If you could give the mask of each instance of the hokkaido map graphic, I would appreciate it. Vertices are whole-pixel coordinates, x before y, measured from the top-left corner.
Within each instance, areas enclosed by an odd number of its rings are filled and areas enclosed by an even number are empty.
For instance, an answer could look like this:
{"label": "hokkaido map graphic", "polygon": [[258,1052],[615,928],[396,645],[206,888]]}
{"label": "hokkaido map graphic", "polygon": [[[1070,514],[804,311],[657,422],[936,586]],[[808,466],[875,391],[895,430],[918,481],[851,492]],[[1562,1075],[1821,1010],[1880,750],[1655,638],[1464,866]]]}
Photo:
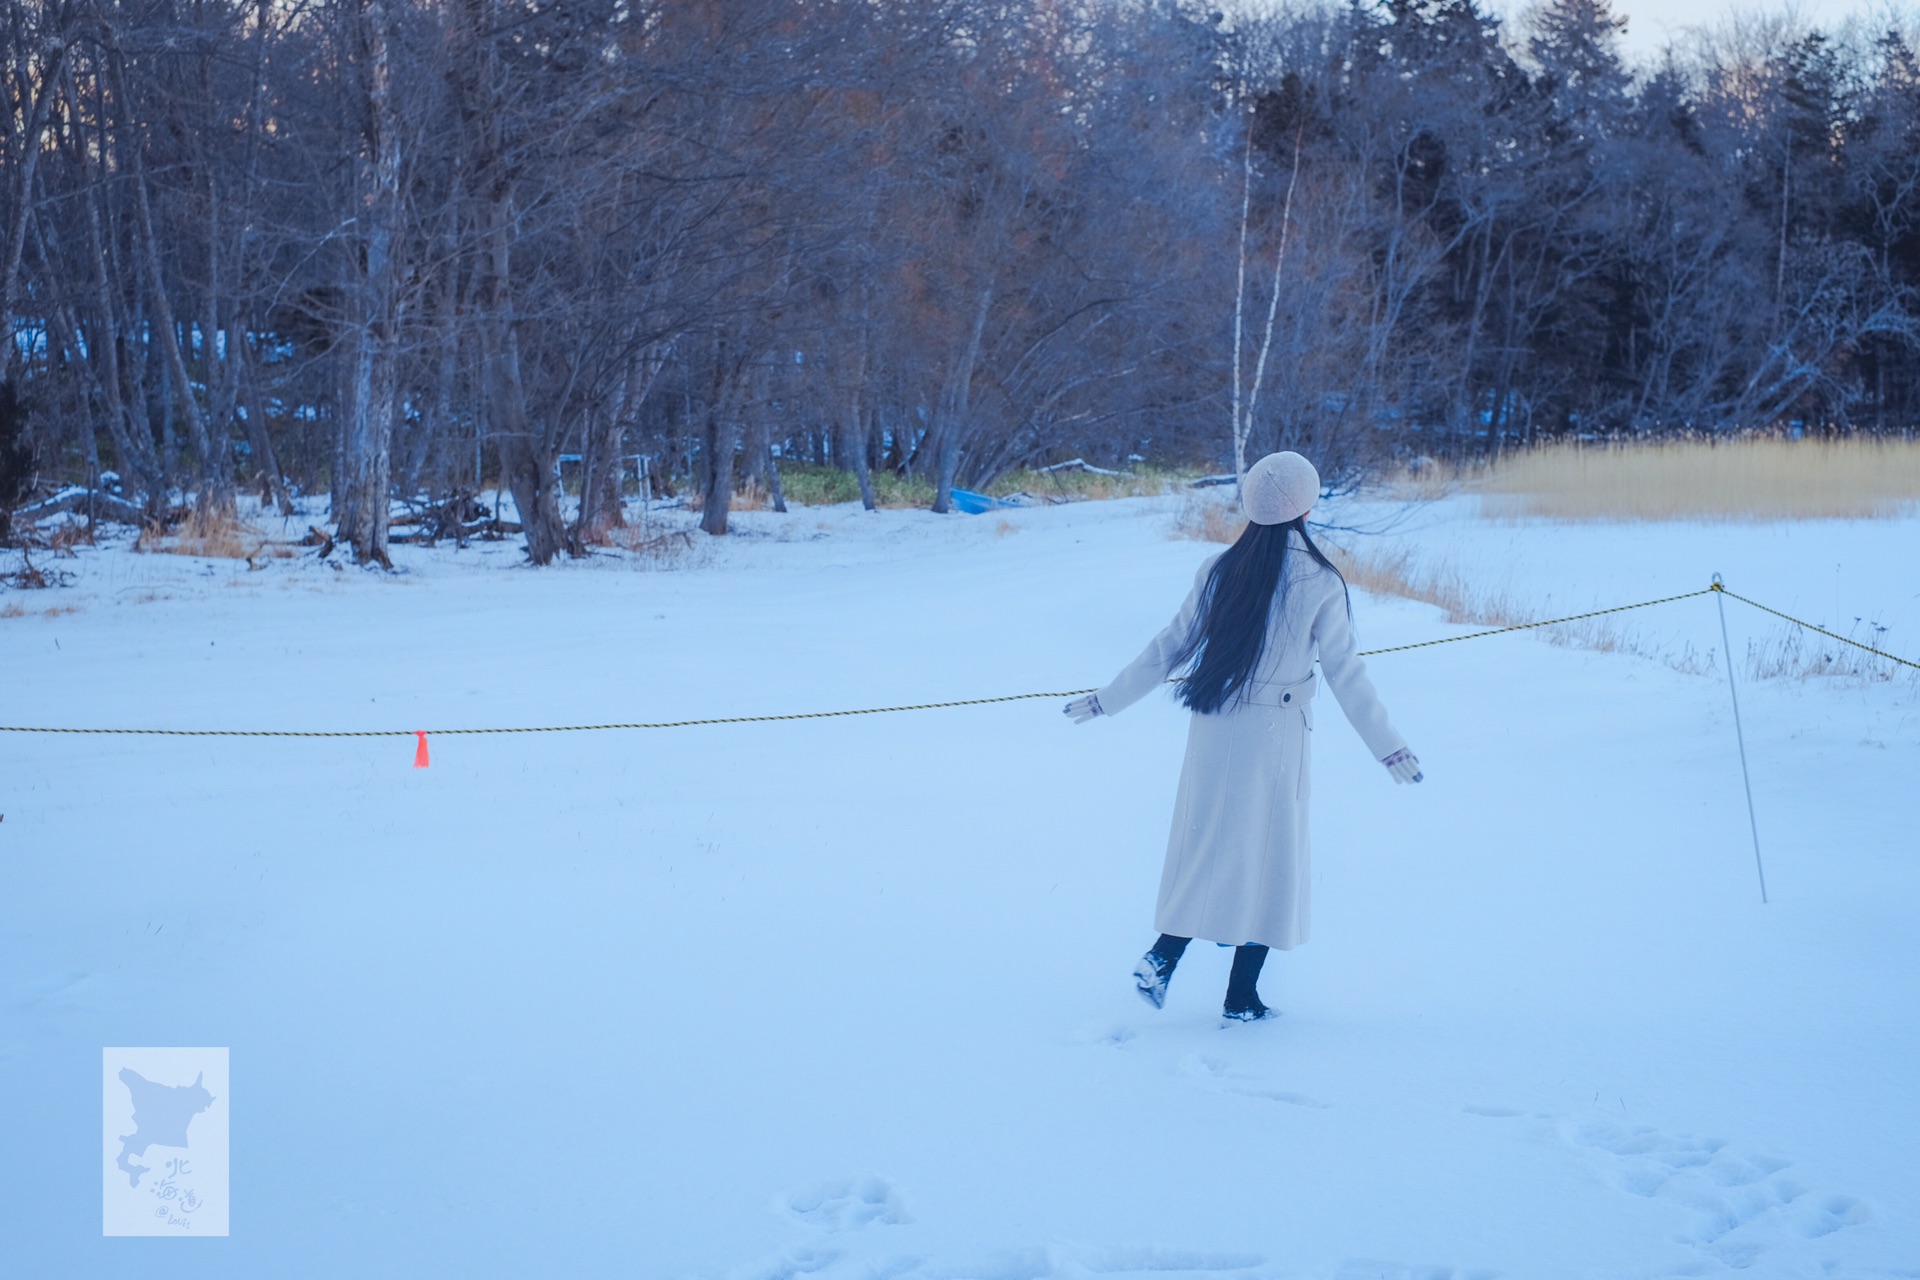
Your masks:
{"label": "hokkaido map graphic", "polygon": [[134,1110],[135,1133],[120,1136],[122,1150],[116,1166],[128,1174],[131,1187],[137,1187],[148,1166],[133,1163],[131,1157],[144,1155],[151,1145],[189,1148],[188,1128],[193,1118],[207,1110],[214,1098],[203,1086],[204,1073],[197,1075],[191,1086],[171,1086],[152,1082],[130,1067],[121,1069],[117,1074],[130,1093]]}
{"label": "hokkaido map graphic", "polygon": [[228,1165],[227,1050],[223,1048],[110,1048],[103,1051],[103,1233],[109,1235],[224,1236],[228,1234]]}

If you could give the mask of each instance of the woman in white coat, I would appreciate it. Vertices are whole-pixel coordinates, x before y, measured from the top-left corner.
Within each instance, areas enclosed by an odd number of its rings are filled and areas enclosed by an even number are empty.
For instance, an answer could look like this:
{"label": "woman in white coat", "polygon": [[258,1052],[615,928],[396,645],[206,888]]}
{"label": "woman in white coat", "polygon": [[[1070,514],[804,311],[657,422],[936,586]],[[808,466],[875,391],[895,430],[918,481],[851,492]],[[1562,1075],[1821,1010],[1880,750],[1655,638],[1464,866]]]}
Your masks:
{"label": "woman in white coat", "polygon": [[1095,694],[1070,701],[1065,710],[1076,722],[1119,713],[1179,673],[1177,697],[1193,712],[1154,922],[1162,935],[1134,970],[1138,991],[1157,1008],[1187,943],[1196,937],[1237,946],[1224,1009],[1227,1018],[1250,1021],[1272,1016],[1255,987],[1269,948],[1290,949],[1309,939],[1309,751],[1316,686],[1314,658],[1349,721],[1397,783],[1421,782],[1419,763],[1390,722],[1357,655],[1345,581],[1307,534],[1304,518],[1319,494],[1319,477],[1307,459],[1289,451],[1266,456],[1249,469],[1241,490],[1248,527],[1231,547],[1204,563],[1180,612],[1135,661]]}

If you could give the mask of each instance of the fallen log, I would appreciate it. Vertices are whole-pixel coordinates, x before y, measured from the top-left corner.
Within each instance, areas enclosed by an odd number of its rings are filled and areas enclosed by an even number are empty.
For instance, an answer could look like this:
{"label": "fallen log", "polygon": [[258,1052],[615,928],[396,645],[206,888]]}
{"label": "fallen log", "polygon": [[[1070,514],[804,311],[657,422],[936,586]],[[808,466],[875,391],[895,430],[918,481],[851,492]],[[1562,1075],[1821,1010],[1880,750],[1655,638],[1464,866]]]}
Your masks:
{"label": "fallen log", "polygon": [[8,586],[24,590],[45,589],[52,586],[65,586],[71,582],[73,575],[67,571],[55,569],[40,569],[31,563],[29,550],[23,546],[19,550],[23,567],[17,571],[0,574],[0,586]]}
{"label": "fallen log", "polygon": [[665,533],[630,543],[621,544],[626,551],[644,553],[660,551],[676,543],[684,547],[691,547],[693,541],[691,531],[679,530]]}
{"label": "fallen log", "polygon": [[1127,474],[1123,471],[1101,468],[1088,463],[1083,458],[1077,458],[1037,469],[1042,475],[1069,469],[1076,469],[1093,474],[1109,476],[1118,476]]}
{"label": "fallen log", "polygon": [[[518,522],[487,518],[470,522],[414,520],[409,522],[397,532],[390,532],[388,542],[406,545],[431,545],[444,538],[452,537],[461,545],[468,539],[494,540],[523,533],[523,526]],[[396,519],[390,529],[400,524]]]}
{"label": "fallen log", "polygon": [[298,545],[319,547],[318,559],[326,559],[334,549],[335,544],[332,535],[316,526],[310,526],[307,534]]}
{"label": "fallen log", "polygon": [[15,525],[28,525],[55,515],[71,513],[87,513],[96,518],[122,524],[141,526],[149,522],[144,507],[103,490],[74,487],[63,490],[49,498],[14,509],[11,519]]}

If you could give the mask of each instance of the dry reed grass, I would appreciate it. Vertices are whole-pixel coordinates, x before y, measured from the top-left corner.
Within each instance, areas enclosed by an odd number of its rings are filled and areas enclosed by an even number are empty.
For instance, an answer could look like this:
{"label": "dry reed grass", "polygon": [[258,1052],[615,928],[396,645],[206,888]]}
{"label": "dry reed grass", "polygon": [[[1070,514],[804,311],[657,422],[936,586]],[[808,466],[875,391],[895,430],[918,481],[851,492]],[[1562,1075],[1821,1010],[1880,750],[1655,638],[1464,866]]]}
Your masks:
{"label": "dry reed grass", "polygon": [[[1517,626],[1539,621],[1540,614],[1521,605],[1509,594],[1478,587],[1456,568],[1419,569],[1408,550],[1361,554],[1323,538],[1324,548],[1352,586],[1372,593],[1420,601],[1444,609],[1449,623],[1493,628]],[[1676,669],[1697,674],[1706,669],[1709,660],[1689,647],[1677,655],[1649,648],[1632,635],[1604,619],[1588,619],[1538,628],[1538,634],[1555,645],[1605,652],[1623,652],[1660,661]],[[1236,504],[1197,496],[1190,499],[1174,522],[1174,536],[1218,543],[1233,543],[1247,525]]]}
{"label": "dry reed grass", "polygon": [[[1361,554],[1328,541],[1324,547],[1351,586],[1374,593],[1414,600],[1444,609],[1448,623],[1492,628],[1518,626],[1537,621],[1540,615],[1523,607],[1508,594],[1476,587],[1465,575],[1448,565],[1436,570],[1417,570],[1410,551]],[[1660,660],[1677,669],[1698,672],[1706,661],[1690,649],[1678,658],[1648,649],[1626,632],[1602,619],[1590,619],[1538,629],[1551,644],[1607,652],[1627,652]],[[1197,495],[1189,499],[1174,523],[1176,537],[1226,544],[1235,542],[1247,525],[1236,504]]]}
{"label": "dry reed grass", "polygon": [[701,549],[690,529],[663,529],[655,525],[629,525],[607,530],[607,544],[629,553],[639,567],[653,569],[673,569],[691,567],[702,560]]}
{"label": "dry reed grass", "polygon": [[1722,442],[1686,441],[1642,445],[1590,447],[1559,445],[1509,455],[1480,473],[1429,467],[1427,484],[1453,483],[1483,495],[1482,514],[1494,518],[1539,517],[1571,521],[1749,521],[1893,518],[1920,511],[1920,440],[1851,439],[1826,441],[1752,437]]}
{"label": "dry reed grass", "polygon": [[1072,468],[1053,471],[1018,469],[1000,477],[983,489],[988,496],[1003,498],[1022,493],[1049,502],[1094,500],[1099,501],[1146,496],[1159,496],[1174,491],[1201,473],[1188,469],[1171,469],[1141,464],[1132,469],[1114,474]]}
{"label": "dry reed grass", "polygon": [[730,513],[750,512],[766,510],[771,507],[771,498],[770,489],[757,482],[751,482],[735,490],[730,505]]}
{"label": "dry reed grass", "polygon": [[51,619],[78,613],[82,607],[78,605],[58,605],[39,610],[30,609],[17,601],[11,601],[0,607],[0,619],[10,619],[26,617],[36,613],[43,617]]}
{"label": "dry reed grass", "polygon": [[134,545],[136,552],[254,561],[265,558],[291,558],[298,554],[297,548],[289,544],[274,541],[255,526],[235,516],[205,515],[195,513],[172,532],[149,527],[141,532]]}
{"label": "dry reed grass", "polygon": [[[1443,609],[1450,624],[1495,628],[1520,626],[1540,621],[1542,614],[1506,592],[1480,586],[1453,565],[1421,566],[1409,550],[1359,552],[1325,539],[1323,546],[1352,586],[1376,594],[1419,601]],[[1878,682],[1894,679],[1906,669],[1886,660],[1789,625],[1769,641],[1750,643],[1744,659],[1745,678],[1755,680],[1801,680],[1832,677]],[[1613,618],[1593,618],[1535,628],[1535,634],[1555,645],[1607,653],[1623,653],[1660,663],[1683,674],[1708,675],[1724,670],[1717,655],[1684,642],[1678,650],[1648,642]],[[1173,533],[1178,537],[1225,544],[1235,541],[1246,525],[1236,506],[1219,499],[1193,495],[1176,518]],[[1414,478],[1420,483],[1457,484],[1461,473],[1431,466]],[[1859,638],[1880,648],[1880,626],[1867,624],[1871,634]]]}
{"label": "dry reed grass", "polygon": [[1188,496],[1174,522],[1173,535],[1179,538],[1225,544],[1231,544],[1239,538],[1247,523],[1237,503],[1195,493]]}
{"label": "dry reed grass", "polygon": [[[1899,664],[1799,627],[1784,624],[1770,639],[1749,643],[1745,663],[1749,680],[1839,678],[1868,683],[1882,683],[1894,680],[1905,671]],[[1865,635],[1855,635],[1860,642],[1882,648],[1885,627],[1869,623]]]}
{"label": "dry reed grass", "polygon": [[95,540],[92,528],[82,521],[70,520],[55,527],[45,535],[48,549],[59,555],[74,556],[74,548],[82,545],[94,545]]}
{"label": "dry reed grass", "polygon": [[[758,481],[754,481],[738,486],[733,492],[728,505],[729,514],[772,510],[772,499],[770,487]],[[696,512],[704,511],[704,495],[697,491],[687,494],[686,510]],[[794,501],[783,486],[783,495]]]}
{"label": "dry reed grass", "polygon": [[1384,496],[1391,500],[1405,502],[1429,502],[1449,497],[1459,492],[1474,480],[1486,474],[1488,467],[1485,463],[1456,463],[1423,457],[1401,465],[1386,474],[1379,483]]}
{"label": "dry reed grass", "polygon": [[[1539,620],[1541,612],[1520,604],[1509,594],[1477,587],[1455,568],[1417,569],[1408,551],[1364,555],[1336,546],[1327,549],[1351,585],[1375,593],[1420,601],[1444,609],[1449,623],[1493,628],[1519,626]],[[1769,640],[1750,642],[1740,662],[1742,680],[1764,681],[1833,678],[1881,684],[1898,678],[1907,670],[1893,662],[1792,625],[1783,625]],[[1698,650],[1689,642],[1676,649],[1650,643],[1614,618],[1592,618],[1537,628],[1534,633],[1557,646],[1609,653],[1622,653],[1651,660],[1688,675],[1723,675],[1725,668],[1716,652]],[[1885,628],[1870,621],[1856,640],[1882,648]]]}
{"label": "dry reed grass", "polygon": [[[1351,586],[1379,594],[1414,600],[1441,608],[1450,624],[1496,628],[1521,626],[1541,621],[1542,613],[1517,601],[1511,594],[1478,586],[1450,564],[1434,569],[1417,568],[1409,551],[1362,554],[1337,544],[1325,548]],[[1688,643],[1678,651],[1650,645],[1612,619],[1590,618],[1534,628],[1534,634],[1557,646],[1606,653],[1623,653],[1654,661],[1687,674],[1706,674],[1712,670],[1712,655],[1699,652]]]}

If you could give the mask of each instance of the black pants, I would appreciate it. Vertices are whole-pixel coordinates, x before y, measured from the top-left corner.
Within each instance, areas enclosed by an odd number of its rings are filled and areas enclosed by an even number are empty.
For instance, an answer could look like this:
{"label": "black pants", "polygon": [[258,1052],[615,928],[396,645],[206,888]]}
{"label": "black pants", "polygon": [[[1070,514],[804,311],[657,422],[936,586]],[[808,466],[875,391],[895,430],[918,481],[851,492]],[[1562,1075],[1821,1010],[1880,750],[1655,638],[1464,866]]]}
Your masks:
{"label": "black pants", "polygon": [[[1259,944],[1247,944],[1236,947],[1224,1008],[1234,1011],[1254,1010],[1264,1007],[1257,994],[1257,980],[1269,950],[1267,946]],[[1192,939],[1162,934],[1151,950],[1162,960],[1169,976]]]}

